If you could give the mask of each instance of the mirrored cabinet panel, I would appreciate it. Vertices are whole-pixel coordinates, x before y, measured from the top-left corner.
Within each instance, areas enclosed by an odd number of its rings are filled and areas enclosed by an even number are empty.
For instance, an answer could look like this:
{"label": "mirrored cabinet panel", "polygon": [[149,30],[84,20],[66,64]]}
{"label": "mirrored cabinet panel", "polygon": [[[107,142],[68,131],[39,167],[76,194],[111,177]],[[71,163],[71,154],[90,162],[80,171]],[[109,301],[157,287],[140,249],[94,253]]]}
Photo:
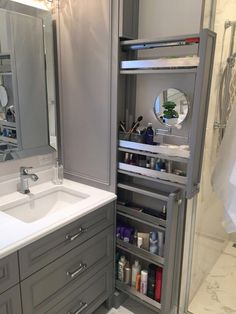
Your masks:
{"label": "mirrored cabinet panel", "polygon": [[53,152],[56,148],[55,105],[55,88],[54,73],[52,21],[51,15],[48,11],[32,8],[21,4],[10,1],[0,1],[0,161],[4,161]]}

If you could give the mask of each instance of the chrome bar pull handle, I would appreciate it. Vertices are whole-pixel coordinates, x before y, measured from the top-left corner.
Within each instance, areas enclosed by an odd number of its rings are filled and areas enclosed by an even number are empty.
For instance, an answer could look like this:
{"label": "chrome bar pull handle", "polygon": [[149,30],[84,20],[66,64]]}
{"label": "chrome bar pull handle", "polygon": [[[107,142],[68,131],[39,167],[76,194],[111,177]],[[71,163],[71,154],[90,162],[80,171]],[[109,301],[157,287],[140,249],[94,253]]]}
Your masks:
{"label": "chrome bar pull handle", "polygon": [[70,311],[66,313],[69,314],[78,314],[82,313],[82,311],[86,309],[88,305],[88,304],[84,302],[80,302],[79,307],[75,312]]}
{"label": "chrome bar pull handle", "polygon": [[86,269],[87,269],[87,264],[83,263],[82,262],[79,266],[79,268],[72,272],[69,271],[68,270],[66,274],[72,279],[73,279]]}
{"label": "chrome bar pull handle", "polygon": [[87,232],[87,228],[79,228],[79,231],[75,234],[74,235],[66,234],[65,238],[67,239],[65,240],[73,241],[75,240],[84,233]]}

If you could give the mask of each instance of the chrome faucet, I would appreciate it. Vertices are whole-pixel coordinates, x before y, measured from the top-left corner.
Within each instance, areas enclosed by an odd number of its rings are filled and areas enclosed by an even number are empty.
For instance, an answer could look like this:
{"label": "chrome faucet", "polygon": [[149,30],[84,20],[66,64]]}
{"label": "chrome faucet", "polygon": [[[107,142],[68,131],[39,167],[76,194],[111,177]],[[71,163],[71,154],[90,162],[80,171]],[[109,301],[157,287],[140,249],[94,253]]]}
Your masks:
{"label": "chrome faucet", "polygon": [[20,192],[24,194],[29,194],[30,192],[29,188],[29,184],[28,179],[30,179],[34,181],[34,182],[38,180],[40,178],[35,174],[31,173],[31,171],[32,167],[20,167],[20,187],[19,192]]}

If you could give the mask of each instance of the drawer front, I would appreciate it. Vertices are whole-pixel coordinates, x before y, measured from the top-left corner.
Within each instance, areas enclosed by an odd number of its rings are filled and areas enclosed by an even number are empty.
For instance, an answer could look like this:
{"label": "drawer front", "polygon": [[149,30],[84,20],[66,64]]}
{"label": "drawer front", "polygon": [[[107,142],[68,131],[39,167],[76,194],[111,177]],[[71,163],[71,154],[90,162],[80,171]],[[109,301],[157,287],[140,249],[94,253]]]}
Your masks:
{"label": "drawer front", "polygon": [[112,293],[112,280],[111,280],[113,272],[112,263],[110,265],[104,268],[82,285],[80,285],[75,289],[68,289],[65,294],[64,298],[60,300],[60,301],[56,306],[52,307],[50,305],[52,304],[47,304],[47,306],[40,311],[35,313],[39,314],[43,313],[48,314],[72,314],[77,313],[84,314],[93,313]]}
{"label": "drawer front", "polygon": [[61,298],[65,290],[68,287],[75,285],[82,284],[86,277],[94,276],[97,272],[110,262],[113,260],[114,252],[113,227],[110,227],[71,251],[38,272],[21,282],[23,308],[24,314],[31,314],[37,312],[46,303],[50,302],[51,300]]}
{"label": "drawer front", "polygon": [[22,312],[21,308],[20,291],[19,285],[17,285],[0,295],[0,314],[21,314]]}
{"label": "drawer front", "polygon": [[22,280],[37,271],[64,254],[92,237],[96,234],[114,223],[114,203],[111,203],[99,209],[98,209],[65,227],[35,242],[19,251],[20,271],[20,276]]}
{"label": "drawer front", "polygon": [[17,253],[14,253],[2,259],[0,259],[0,293],[1,293],[13,286],[19,282],[19,275],[18,264]]}

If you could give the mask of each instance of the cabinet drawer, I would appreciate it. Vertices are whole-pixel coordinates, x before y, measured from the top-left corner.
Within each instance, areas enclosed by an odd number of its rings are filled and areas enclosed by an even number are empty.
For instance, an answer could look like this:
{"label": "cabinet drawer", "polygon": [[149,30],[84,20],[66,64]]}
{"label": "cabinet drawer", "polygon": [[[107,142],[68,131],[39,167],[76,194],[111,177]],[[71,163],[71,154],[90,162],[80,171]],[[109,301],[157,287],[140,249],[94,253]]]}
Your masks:
{"label": "cabinet drawer", "polygon": [[14,253],[2,259],[0,259],[0,293],[4,292],[6,290],[19,282],[19,277],[18,264],[17,253]]}
{"label": "cabinet drawer", "polygon": [[114,223],[114,203],[111,203],[99,209],[98,209],[65,227],[35,242],[19,251],[20,271],[20,275],[21,279],[24,279],[30,275],[48,264],[64,254],[87,240],[96,234]]}
{"label": "cabinet drawer", "polygon": [[17,285],[0,295],[0,314],[21,314],[22,312],[21,307],[20,292],[19,285]]}
{"label": "cabinet drawer", "polygon": [[93,313],[112,293],[112,282],[111,278],[113,274],[112,264],[111,264],[100,271],[81,286],[80,285],[75,289],[67,289],[65,296],[57,305],[52,308],[48,305],[40,311],[35,313],[39,314],[43,313],[48,314],[71,314],[78,313],[84,314]]}
{"label": "cabinet drawer", "polygon": [[114,252],[113,227],[110,227],[71,251],[65,255],[26,279],[21,283],[23,308],[24,314],[31,314],[42,311],[41,307],[55,299],[61,299],[65,290],[69,287],[74,285],[83,284],[84,280],[88,280],[89,277],[93,276],[106,265],[113,260]]}

